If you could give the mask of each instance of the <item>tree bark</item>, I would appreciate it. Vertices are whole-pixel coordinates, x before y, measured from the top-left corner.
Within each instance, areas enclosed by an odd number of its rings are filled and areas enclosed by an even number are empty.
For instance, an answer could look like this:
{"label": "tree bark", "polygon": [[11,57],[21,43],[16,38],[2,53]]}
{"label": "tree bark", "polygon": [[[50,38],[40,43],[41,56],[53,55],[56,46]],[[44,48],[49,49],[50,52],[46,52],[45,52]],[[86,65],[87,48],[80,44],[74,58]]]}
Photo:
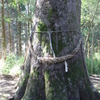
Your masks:
{"label": "tree bark", "polygon": [[[72,58],[68,60],[67,59],[68,67],[68,72],[65,72],[65,62],[51,64],[45,63],[40,63],[37,58],[40,57],[47,57],[47,59],[50,57],[54,56],[59,57],[64,56],[71,53],[77,45],[80,38],[82,38],[80,31],[80,24],[81,4],[81,0],[73,0],[75,1],[69,0],[36,0],[35,9],[33,20],[33,27],[32,33],[30,37],[30,41],[34,44],[33,45],[29,44],[29,54],[28,54],[24,71],[23,81],[22,82],[23,84],[21,85],[13,99],[16,100],[99,100],[100,98],[99,94],[94,88],[91,82],[90,81],[86,67],[85,59],[84,54],[83,44],[81,44],[81,46],[77,54]],[[51,35],[51,39],[50,36],[50,32],[52,32]],[[63,31],[65,30],[70,30],[68,31]],[[20,93],[24,93],[22,94],[20,96]],[[33,32],[34,31],[38,31],[37,32]],[[54,32],[51,31],[56,31]],[[32,40],[33,37],[33,42]]]}

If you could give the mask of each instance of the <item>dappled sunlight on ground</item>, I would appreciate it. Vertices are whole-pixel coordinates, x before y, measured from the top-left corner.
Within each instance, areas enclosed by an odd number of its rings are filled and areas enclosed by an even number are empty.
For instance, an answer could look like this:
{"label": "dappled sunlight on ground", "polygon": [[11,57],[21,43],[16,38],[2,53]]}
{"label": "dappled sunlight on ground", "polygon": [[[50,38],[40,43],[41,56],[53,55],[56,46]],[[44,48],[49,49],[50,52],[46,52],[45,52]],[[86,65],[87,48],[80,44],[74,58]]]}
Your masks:
{"label": "dappled sunlight on ground", "polygon": [[90,75],[91,82],[92,82],[94,86],[99,92],[100,94],[100,75],[92,75],[91,77]]}
{"label": "dappled sunlight on ground", "polygon": [[9,73],[10,75],[14,75],[15,77],[16,74],[20,74],[21,72],[19,65],[17,65],[15,66],[11,69]]}
{"label": "dappled sunlight on ground", "polygon": [[15,86],[16,85],[18,81],[18,77],[15,77],[15,78],[10,75],[1,75],[0,78],[0,100],[8,100],[8,98],[13,96],[16,91]]}

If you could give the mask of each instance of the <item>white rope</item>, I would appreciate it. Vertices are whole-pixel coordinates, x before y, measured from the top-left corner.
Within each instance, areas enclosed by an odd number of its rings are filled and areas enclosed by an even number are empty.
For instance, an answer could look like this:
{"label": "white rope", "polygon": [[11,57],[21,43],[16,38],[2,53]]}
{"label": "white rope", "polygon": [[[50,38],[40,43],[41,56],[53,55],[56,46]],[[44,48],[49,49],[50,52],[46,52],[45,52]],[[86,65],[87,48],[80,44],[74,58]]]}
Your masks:
{"label": "white rope", "polygon": [[55,56],[55,54],[53,48],[51,38],[51,34],[53,33],[48,32],[49,37],[50,41],[50,46],[51,50],[50,50],[53,55],[54,58]]}
{"label": "white rope", "polygon": [[[53,57],[55,57],[55,54],[53,48],[51,38],[51,34],[53,33],[48,32],[49,37],[50,41],[51,53],[53,53]],[[67,61],[65,61],[65,72],[68,72]],[[57,37],[56,38],[57,40]],[[58,44],[57,43],[57,45],[58,45]]]}
{"label": "white rope", "polygon": [[65,72],[68,72],[68,65],[66,60],[65,63]]}

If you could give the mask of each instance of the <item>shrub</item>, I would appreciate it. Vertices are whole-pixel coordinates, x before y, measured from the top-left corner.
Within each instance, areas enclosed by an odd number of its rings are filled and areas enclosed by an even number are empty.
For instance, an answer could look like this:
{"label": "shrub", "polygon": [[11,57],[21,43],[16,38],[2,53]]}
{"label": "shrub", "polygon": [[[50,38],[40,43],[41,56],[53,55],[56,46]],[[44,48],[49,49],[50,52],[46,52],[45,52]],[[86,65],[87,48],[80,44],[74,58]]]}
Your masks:
{"label": "shrub", "polygon": [[[99,74],[100,76],[100,55],[99,57],[100,54],[99,53],[95,53],[93,59],[93,74]],[[92,59],[90,58],[86,58],[86,61],[89,74],[91,74],[91,65]]]}
{"label": "shrub", "polygon": [[20,69],[20,65],[23,63],[24,57],[22,57],[18,58],[15,54],[12,53],[6,56],[6,60],[4,62],[4,66],[2,68],[2,72],[1,70],[2,74],[20,74],[21,73]]}

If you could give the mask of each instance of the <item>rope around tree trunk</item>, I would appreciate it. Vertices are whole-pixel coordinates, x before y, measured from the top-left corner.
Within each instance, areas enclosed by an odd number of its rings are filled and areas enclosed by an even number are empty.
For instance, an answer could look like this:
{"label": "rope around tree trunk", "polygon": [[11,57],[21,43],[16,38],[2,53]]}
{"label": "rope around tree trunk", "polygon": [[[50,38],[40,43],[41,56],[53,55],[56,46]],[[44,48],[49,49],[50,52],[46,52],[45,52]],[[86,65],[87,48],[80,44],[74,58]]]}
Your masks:
{"label": "rope around tree trunk", "polygon": [[45,64],[49,64],[60,63],[70,59],[74,57],[77,52],[79,51],[82,41],[82,39],[80,38],[78,43],[76,47],[71,54],[66,55],[61,57],[37,57],[39,63]]}

